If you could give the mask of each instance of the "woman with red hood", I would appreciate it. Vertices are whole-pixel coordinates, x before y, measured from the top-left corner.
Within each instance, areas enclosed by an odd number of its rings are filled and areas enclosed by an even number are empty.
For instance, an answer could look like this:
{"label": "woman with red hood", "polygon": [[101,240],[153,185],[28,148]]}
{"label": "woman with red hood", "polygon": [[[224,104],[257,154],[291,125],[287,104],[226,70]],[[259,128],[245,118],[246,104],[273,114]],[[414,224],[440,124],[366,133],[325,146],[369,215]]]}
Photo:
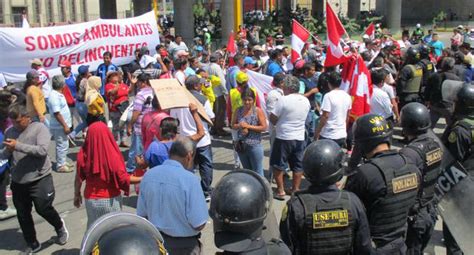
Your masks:
{"label": "woman with red hood", "polygon": [[85,204],[88,219],[87,226],[90,227],[96,219],[107,213],[115,211],[121,211],[122,207],[122,201],[121,190],[128,196],[130,184],[135,184],[141,182],[141,177],[131,176],[127,174],[123,157],[112,134],[104,122],[95,122],[89,126],[87,135],[84,143],[77,156],[77,171],[75,183],[75,188],[74,205],[78,208],[82,205],[81,187],[84,180],[86,184],[84,191]]}

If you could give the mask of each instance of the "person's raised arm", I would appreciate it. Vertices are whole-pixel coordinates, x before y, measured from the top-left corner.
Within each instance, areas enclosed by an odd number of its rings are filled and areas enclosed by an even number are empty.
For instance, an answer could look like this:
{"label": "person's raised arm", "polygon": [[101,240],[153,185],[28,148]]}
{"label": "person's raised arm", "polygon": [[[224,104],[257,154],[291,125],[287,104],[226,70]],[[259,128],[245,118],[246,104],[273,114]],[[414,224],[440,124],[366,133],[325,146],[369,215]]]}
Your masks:
{"label": "person's raised arm", "polygon": [[197,143],[200,140],[205,136],[205,132],[203,124],[200,116],[198,112],[197,106],[193,103],[190,103],[189,105],[189,109],[193,117],[194,121],[195,122],[197,131],[196,134],[189,136],[190,139]]}

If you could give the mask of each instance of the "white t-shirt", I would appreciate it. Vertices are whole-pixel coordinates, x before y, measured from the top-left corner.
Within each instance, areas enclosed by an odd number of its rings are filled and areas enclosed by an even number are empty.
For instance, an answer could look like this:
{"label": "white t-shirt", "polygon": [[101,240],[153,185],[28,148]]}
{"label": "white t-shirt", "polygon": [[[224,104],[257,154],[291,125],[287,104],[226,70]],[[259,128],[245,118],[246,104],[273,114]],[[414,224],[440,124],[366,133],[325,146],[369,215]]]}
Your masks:
{"label": "white t-shirt", "polygon": [[302,95],[296,93],[281,97],[278,101],[275,107],[271,112],[274,115],[278,117],[278,121],[276,124],[276,138],[283,140],[293,140],[304,141],[305,135],[305,123],[310,107],[309,100]]}
{"label": "white t-shirt", "polygon": [[373,90],[373,94],[371,100],[370,112],[381,116],[385,118],[385,119],[390,117],[394,115],[393,114],[392,105],[388,94],[380,88],[374,86]]}
{"label": "white t-shirt", "polygon": [[339,139],[347,137],[346,125],[347,115],[349,110],[351,109],[352,103],[351,97],[346,92],[342,90],[337,89],[331,91],[324,96],[321,107],[321,113],[324,111],[329,112],[329,116],[328,120],[326,124],[321,131],[320,136],[330,139]]}
{"label": "white t-shirt", "polygon": [[385,83],[384,84],[381,89],[382,90],[387,93],[390,99],[395,99],[396,97],[395,90],[394,92],[394,87]]}
{"label": "white t-shirt", "polygon": [[[170,110],[170,116],[174,118],[179,119],[180,124],[179,127],[179,131],[180,135],[189,136],[193,135],[197,133],[197,129],[192,115],[188,108],[176,108]],[[211,137],[210,137],[208,124],[206,121],[202,120],[203,125],[205,133],[204,137],[197,143],[196,147],[198,148],[206,146],[211,144]],[[215,117],[215,116],[210,106],[208,99],[204,105],[204,107],[206,112],[211,119]]]}
{"label": "white t-shirt", "polygon": [[184,72],[180,70],[179,70],[174,73],[174,77],[180,82],[182,86],[186,86],[185,85],[186,76]]}

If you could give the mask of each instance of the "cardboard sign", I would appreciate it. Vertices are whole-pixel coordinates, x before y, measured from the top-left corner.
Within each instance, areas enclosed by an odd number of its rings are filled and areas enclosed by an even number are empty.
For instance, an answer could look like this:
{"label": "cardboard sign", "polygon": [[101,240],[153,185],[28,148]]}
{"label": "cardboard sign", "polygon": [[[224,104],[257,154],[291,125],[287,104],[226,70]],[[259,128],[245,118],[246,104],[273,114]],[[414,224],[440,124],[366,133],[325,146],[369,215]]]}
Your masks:
{"label": "cardboard sign", "polygon": [[165,110],[175,108],[188,108],[190,103],[193,103],[197,106],[199,115],[210,125],[212,126],[212,122],[205,110],[203,105],[184,87],[181,85],[177,79],[155,79],[150,81],[151,85],[157,98],[161,108]]}

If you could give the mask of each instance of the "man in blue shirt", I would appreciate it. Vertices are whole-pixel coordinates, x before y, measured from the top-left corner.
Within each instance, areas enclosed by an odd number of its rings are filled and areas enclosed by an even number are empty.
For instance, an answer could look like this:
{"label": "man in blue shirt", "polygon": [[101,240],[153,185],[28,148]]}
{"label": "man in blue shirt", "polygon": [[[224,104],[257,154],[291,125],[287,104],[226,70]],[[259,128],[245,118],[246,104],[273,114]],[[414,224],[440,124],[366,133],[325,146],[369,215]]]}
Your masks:
{"label": "man in blue shirt", "polygon": [[64,81],[70,91],[73,98],[76,98],[77,89],[76,88],[76,80],[71,70],[71,62],[67,60],[63,61],[59,64],[59,65],[61,69],[61,72],[64,77]]}
{"label": "man in blue shirt", "polygon": [[96,75],[100,77],[102,81],[102,87],[100,88],[100,92],[103,97],[105,94],[105,86],[107,73],[111,71],[119,71],[119,68],[115,65],[111,63],[112,57],[112,53],[107,51],[103,53],[103,59],[104,63],[100,64],[97,68]]}
{"label": "man in blue shirt", "polygon": [[147,218],[163,235],[167,249],[170,254],[201,254],[201,249],[199,240],[200,232],[204,227],[209,217],[207,205],[204,197],[198,177],[193,174],[195,145],[190,138],[184,137],[179,137],[172,145],[170,149],[170,159],[165,161],[162,165],[157,166],[148,170],[144,176],[140,185],[140,192],[137,207],[137,215]]}
{"label": "man in blue shirt", "polygon": [[274,49],[270,54],[270,58],[266,72],[266,75],[272,76],[273,77],[276,73],[283,72],[284,74],[284,71],[282,67],[282,57],[283,59],[282,51],[278,49]]}
{"label": "man in blue shirt", "polygon": [[439,35],[436,33],[434,33],[432,37],[432,39],[430,43],[429,44],[430,47],[434,48],[434,50],[436,57],[440,57],[444,48],[444,46],[443,42],[439,41]]}

